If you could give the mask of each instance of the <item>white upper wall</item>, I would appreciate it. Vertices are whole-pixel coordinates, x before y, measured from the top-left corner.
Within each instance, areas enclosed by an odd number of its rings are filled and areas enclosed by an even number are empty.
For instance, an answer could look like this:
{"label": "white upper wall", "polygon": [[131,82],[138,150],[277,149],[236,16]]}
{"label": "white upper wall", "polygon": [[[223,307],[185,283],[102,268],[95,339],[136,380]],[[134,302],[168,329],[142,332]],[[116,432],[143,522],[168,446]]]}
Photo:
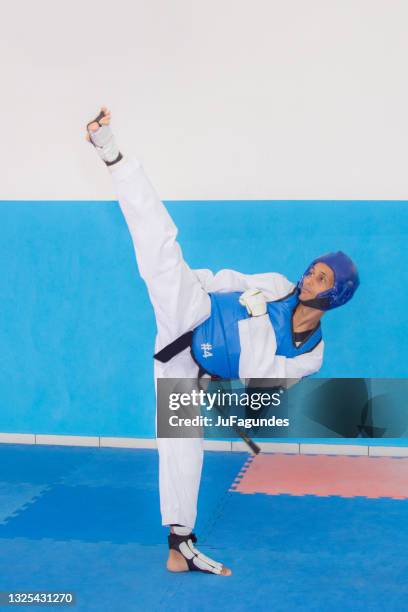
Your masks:
{"label": "white upper wall", "polygon": [[84,125],[104,103],[113,110],[115,132],[123,152],[139,156],[163,199],[345,198],[408,199],[408,171],[407,121],[408,109],[408,3],[403,0],[203,0],[94,0],[62,2],[53,0],[15,1],[3,4],[0,35],[1,79],[0,199],[113,199],[109,177],[90,146],[83,139]]}

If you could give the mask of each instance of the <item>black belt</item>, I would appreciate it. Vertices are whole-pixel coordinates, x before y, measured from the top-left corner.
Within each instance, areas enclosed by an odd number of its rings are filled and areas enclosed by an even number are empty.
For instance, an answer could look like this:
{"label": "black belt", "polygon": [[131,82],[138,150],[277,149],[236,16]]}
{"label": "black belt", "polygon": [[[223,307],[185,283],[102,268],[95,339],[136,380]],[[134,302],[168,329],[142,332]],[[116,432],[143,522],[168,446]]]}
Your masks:
{"label": "black belt", "polygon": [[[192,339],[193,335],[193,331],[189,331],[184,334],[166,346],[154,355],[154,358],[162,363],[166,363],[172,359],[175,356],[184,350],[189,347],[191,348]],[[222,378],[205,370],[201,365],[196,362],[199,367],[199,371],[198,376],[200,378],[205,374],[209,374],[212,380],[218,380]],[[191,355],[194,361],[196,361],[192,352],[191,350]]]}
{"label": "black belt", "polygon": [[187,348],[191,346],[193,331],[189,331],[184,334],[169,344],[154,355],[155,359],[163,363],[166,363],[175,356]]}

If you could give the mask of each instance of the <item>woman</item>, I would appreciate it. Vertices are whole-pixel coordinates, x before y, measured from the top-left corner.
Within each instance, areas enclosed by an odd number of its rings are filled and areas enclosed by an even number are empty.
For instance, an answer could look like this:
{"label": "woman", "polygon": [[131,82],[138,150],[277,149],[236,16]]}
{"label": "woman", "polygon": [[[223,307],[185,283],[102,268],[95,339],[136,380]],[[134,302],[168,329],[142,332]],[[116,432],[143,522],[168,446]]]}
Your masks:
{"label": "woman", "polygon": [[[119,150],[110,128],[111,113],[103,107],[98,117],[87,125],[87,136],[111,172],[121,208],[131,233],[140,275],[144,279],[155,314],[157,326],[154,369],[155,381],[159,378],[196,378],[205,372],[227,378],[301,378],[319,370],[322,364],[324,343],[321,336],[320,319],[326,310],[342,305],[351,298],[359,283],[356,269],[352,261],[340,251],[316,258],[296,285],[277,273],[247,275],[231,270],[222,270],[215,275],[209,270],[193,270],[185,263],[177,239],[177,229],[137,161],[124,159]],[[193,570],[229,576],[232,570],[200,553],[194,546],[196,539],[193,533],[203,458],[203,443],[201,439],[157,439],[160,460],[159,477],[160,501],[163,525],[170,525],[168,569],[175,572]]]}

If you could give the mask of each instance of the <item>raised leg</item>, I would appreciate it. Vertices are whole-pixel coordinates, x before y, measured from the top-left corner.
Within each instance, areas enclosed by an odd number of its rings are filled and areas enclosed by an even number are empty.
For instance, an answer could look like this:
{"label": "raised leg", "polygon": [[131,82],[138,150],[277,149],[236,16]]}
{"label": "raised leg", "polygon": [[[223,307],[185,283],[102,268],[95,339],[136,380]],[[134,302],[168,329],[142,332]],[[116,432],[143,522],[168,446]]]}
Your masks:
{"label": "raised leg", "polygon": [[[121,209],[126,220],[132,239],[140,275],[144,279],[155,314],[157,327],[156,352],[187,331],[192,330],[210,315],[211,305],[210,299],[196,275],[185,262],[177,238],[177,228],[146,176],[139,162],[120,158],[110,133],[106,131],[101,136],[99,153],[109,167]],[[203,457],[203,443],[201,439],[179,439],[163,438],[158,440],[158,446],[160,463],[159,474],[160,500],[163,525],[179,524],[192,530],[195,523]],[[165,364],[155,362],[155,382],[159,378],[197,378],[198,368],[187,349]],[[188,571],[185,558],[176,550],[170,550],[168,568],[172,571]],[[96,141],[100,123],[87,125],[91,140]],[[221,575],[229,575],[230,571],[223,567]],[[110,121],[102,119],[102,127],[108,126]],[[103,146],[107,146],[107,159],[104,158]]]}

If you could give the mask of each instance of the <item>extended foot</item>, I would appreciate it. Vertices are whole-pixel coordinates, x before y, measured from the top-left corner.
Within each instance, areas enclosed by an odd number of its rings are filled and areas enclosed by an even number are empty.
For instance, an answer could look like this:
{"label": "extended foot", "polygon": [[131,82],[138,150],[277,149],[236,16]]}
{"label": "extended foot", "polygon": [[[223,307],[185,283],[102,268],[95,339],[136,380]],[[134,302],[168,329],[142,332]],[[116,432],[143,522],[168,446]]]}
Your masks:
{"label": "extended foot", "polygon": [[89,132],[94,132],[99,129],[102,125],[109,125],[111,118],[111,113],[107,107],[101,107],[99,115],[92,121],[87,125],[87,132],[86,139],[90,140]]}
{"label": "extended foot", "polygon": [[110,127],[111,113],[106,107],[102,107],[98,116],[87,124],[87,132],[86,137],[89,142],[94,145],[99,155],[108,166],[116,163],[122,159],[122,155],[119,150]]}
{"label": "extended foot", "polygon": [[195,535],[191,533],[185,536],[180,536],[170,532],[169,539],[169,555],[166,566],[169,571],[174,572],[200,571],[206,573],[212,573],[224,576],[230,576],[233,572],[228,568],[201,553],[194,545],[197,540]]}

